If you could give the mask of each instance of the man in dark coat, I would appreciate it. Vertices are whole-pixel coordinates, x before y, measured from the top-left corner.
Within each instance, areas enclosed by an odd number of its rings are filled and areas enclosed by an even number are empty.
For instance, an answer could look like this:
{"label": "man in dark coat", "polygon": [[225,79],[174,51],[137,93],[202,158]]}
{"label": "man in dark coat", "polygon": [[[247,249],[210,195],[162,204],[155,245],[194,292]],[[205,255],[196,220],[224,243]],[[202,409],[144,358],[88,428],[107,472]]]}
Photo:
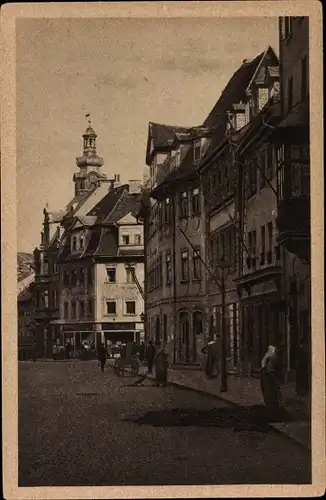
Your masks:
{"label": "man in dark coat", "polygon": [[107,356],[107,352],[103,343],[101,343],[98,348],[98,359],[100,363],[102,373],[103,371],[104,373],[104,368],[106,361]]}
{"label": "man in dark coat", "polygon": [[156,351],[151,340],[148,343],[148,345],[146,351],[146,356],[148,367],[148,373],[152,373],[153,367],[153,363]]}

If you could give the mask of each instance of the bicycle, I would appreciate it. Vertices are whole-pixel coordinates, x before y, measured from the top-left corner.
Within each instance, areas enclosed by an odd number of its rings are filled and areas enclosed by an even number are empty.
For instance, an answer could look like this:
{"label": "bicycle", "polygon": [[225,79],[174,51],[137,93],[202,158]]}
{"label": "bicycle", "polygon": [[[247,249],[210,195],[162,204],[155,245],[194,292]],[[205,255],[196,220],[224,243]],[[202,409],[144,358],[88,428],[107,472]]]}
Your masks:
{"label": "bicycle", "polygon": [[139,372],[140,365],[139,361],[137,357],[131,356],[133,357],[127,358],[118,358],[115,360],[114,367],[114,371],[117,376],[123,376],[127,375],[136,376]]}

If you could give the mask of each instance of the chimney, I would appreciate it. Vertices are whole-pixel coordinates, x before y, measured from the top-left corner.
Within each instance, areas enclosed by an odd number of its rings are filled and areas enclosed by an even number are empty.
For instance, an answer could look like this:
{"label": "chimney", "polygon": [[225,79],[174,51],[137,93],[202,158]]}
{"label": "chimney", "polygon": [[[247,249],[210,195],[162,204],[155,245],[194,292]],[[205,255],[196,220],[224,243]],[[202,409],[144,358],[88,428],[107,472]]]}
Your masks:
{"label": "chimney", "polygon": [[129,186],[129,193],[132,194],[137,194],[141,193],[141,180],[129,180],[128,184]]}
{"label": "chimney", "polygon": [[115,188],[121,186],[120,178],[120,174],[116,174],[114,175],[113,184],[113,188]]}

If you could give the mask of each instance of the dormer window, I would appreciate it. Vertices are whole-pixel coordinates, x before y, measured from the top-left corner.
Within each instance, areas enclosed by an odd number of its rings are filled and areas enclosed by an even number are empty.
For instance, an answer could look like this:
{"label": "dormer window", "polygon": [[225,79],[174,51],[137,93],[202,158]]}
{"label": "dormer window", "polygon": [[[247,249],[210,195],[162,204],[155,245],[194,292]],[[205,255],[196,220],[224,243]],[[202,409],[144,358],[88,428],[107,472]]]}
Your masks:
{"label": "dormer window", "polygon": [[72,238],[72,251],[76,251],[77,247],[77,238],[78,237],[74,236]]}
{"label": "dormer window", "polygon": [[82,235],[80,236],[79,245],[79,249],[82,250],[83,250],[84,246],[84,236]]}
{"label": "dormer window", "polygon": [[201,141],[202,140],[198,139],[194,141],[193,148],[193,153],[194,151],[193,157],[194,161],[199,161],[201,157]]}

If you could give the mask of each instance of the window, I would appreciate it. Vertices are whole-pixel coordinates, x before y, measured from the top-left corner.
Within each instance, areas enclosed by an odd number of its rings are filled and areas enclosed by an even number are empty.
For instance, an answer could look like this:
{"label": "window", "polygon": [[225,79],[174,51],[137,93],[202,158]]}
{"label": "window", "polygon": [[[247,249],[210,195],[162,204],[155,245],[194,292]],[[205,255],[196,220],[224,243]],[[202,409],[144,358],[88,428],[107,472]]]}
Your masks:
{"label": "window", "polygon": [[72,238],[72,250],[75,251],[76,251],[77,247],[77,238],[78,237],[74,236]]}
{"label": "window", "polygon": [[285,150],[284,145],[281,145],[277,147],[276,152],[276,157],[277,179],[277,188],[278,202],[283,199],[284,193],[283,194],[284,184],[284,170],[285,154]]}
{"label": "window", "polygon": [[268,88],[259,88],[258,91],[258,110],[261,111],[268,101],[269,97],[269,92]]}
{"label": "window", "polygon": [[171,209],[170,198],[166,198],[164,208],[164,221],[167,225],[168,224],[171,222]]}
{"label": "window", "polygon": [[288,80],[288,110],[291,110],[293,106],[293,79],[291,76]]}
{"label": "window", "polygon": [[74,300],[71,304],[71,315],[72,319],[75,319],[76,317],[76,303]]}
{"label": "window", "polygon": [[79,247],[81,251],[84,247],[84,236],[82,235],[81,234],[79,242]]}
{"label": "window", "polygon": [[199,190],[200,189],[196,188],[192,190],[192,197],[191,201],[192,207],[192,214],[197,214],[200,212],[199,201]]}
{"label": "window", "polygon": [[180,217],[187,217],[188,215],[188,193],[186,192],[182,192],[180,195]]}
{"label": "window", "polygon": [[115,283],[116,281],[116,269],[114,268],[106,268],[107,276],[107,281],[110,283]]}
{"label": "window", "polygon": [[194,161],[196,161],[200,160],[201,156],[201,139],[194,141],[194,158],[193,156]]}
{"label": "window", "polygon": [[89,299],[88,302],[88,314],[91,315],[93,314],[93,303],[92,299]]}
{"label": "window", "polygon": [[110,315],[115,315],[116,313],[116,302],[114,301],[107,301],[106,304],[107,310],[107,314]]}
{"label": "window", "polygon": [[172,268],[171,255],[172,254],[168,253],[166,255],[166,283],[169,284],[172,282]]}
{"label": "window", "polygon": [[73,270],[71,276],[71,282],[72,286],[76,286],[77,282],[77,274],[76,270]]}
{"label": "window", "polygon": [[135,301],[126,301],[126,314],[135,315],[136,305]]}
{"label": "window", "polygon": [[181,252],[181,280],[184,281],[188,281],[189,279],[189,267],[188,256],[188,252],[189,251],[185,250]]}
{"label": "window", "polygon": [[167,331],[167,316],[165,313],[163,316],[163,342],[167,342],[168,338]]}
{"label": "window", "polygon": [[247,165],[247,196],[248,198],[254,195],[257,191],[257,160],[256,158],[252,158],[251,162]]}
{"label": "window", "polygon": [[139,245],[137,246],[141,245],[141,235],[139,234],[135,234],[134,239],[135,245]]}
{"label": "window", "polygon": [[83,286],[84,286],[85,282],[85,270],[86,269],[82,268],[80,270],[80,285]]}
{"label": "window", "polygon": [[257,231],[253,230],[248,233],[248,250],[247,265],[248,269],[252,269],[251,268],[255,269],[256,265],[256,232]]}
{"label": "window", "polygon": [[307,96],[308,90],[308,62],[307,55],[306,55],[302,58],[301,63],[301,100],[305,100]]}
{"label": "window", "polygon": [[68,308],[68,303],[66,300],[64,303],[64,317],[65,319],[69,319]]}
{"label": "window", "polygon": [[272,222],[268,222],[267,226],[268,242],[267,259],[267,263],[270,264],[272,263],[272,258],[273,240],[273,222],[271,221]]}
{"label": "window", "polygon": [[266,251],[265,240],[265,225],[261,226],[261,254],[260,265],[264,265],[265,263],[265,255]]}
{"label": "window", "polygon": [[125,245],[129,245],[130,239],[129,235],[122,235],[122,244]]}
{"label": "window", "polygon": [[129,268],[127,268],[126,271],[126,282],[129,283],[134,283],[133,269]]}
{"label": "window", "polygon": [[88,271],[88,284],[91,285],[92,285],[93,281],[93,279],[92,268],[89,268]]}
{"label": "window", "polygon": [[85,315],[85,305],[83,301],[81,301],[79,305],[80,307],[80,318],[83,318]]}
{"label": "window", "polygon": [[196,280],[200,280],[201,278],[201,266],[200,249],[196,249],[197,251],[198,252],[194,252],[193,259],[193,279]]}

